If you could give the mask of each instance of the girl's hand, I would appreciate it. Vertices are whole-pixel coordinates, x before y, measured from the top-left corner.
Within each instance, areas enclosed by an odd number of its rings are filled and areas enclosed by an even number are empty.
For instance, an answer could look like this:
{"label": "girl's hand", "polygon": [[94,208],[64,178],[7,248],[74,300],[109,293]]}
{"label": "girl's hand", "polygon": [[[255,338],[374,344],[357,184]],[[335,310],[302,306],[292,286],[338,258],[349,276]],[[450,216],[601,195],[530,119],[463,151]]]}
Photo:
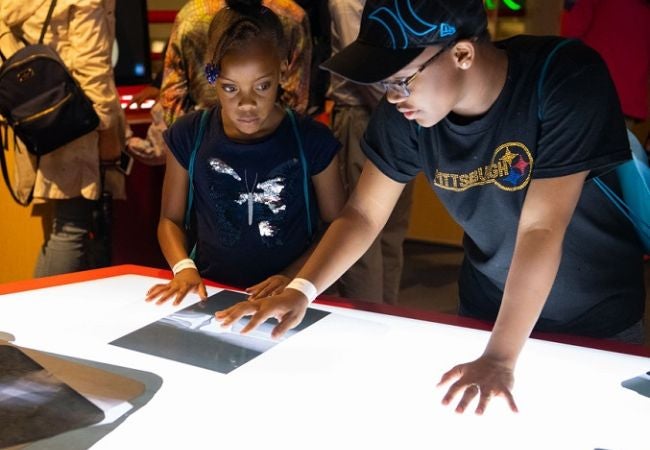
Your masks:
{"label": "girl's hand", "polygon": [[155,301],[159,305],[164,303],[172,297],[174,297],[173,305],[178,305],[189,291],[197,292],[202,300],[207,299],[207,291],[198,271],[192,268],[188,268],[178,272],[168,284],[158,284],[149,289],[145,301],[150,302]]}
{"label": "girl's hand", "polygon": [[463,394],[455,410],[459,413],[463,413],[472,400],[479,394],[479,401],[475,413],[479,415],[483,414],[490,400],[495,396],[500,396],[505,398],[513,412],[518,412],[511,390],[514,384],[514,377],[512,368],[488,356],[484,355],[474,361],[456,366],[442,376],[438,386],[445,384],[455,379],[441,402],[445,405],[449,405],[462,390]]}
{"label": "girl's hand", "polygon": [[253,286],[247,288],[245,292],[250,293],[249,300],[252,300],[274,295],[280,294],[291,280],[292,279],[280,274],[269,276],[266,280],[265,280]]}

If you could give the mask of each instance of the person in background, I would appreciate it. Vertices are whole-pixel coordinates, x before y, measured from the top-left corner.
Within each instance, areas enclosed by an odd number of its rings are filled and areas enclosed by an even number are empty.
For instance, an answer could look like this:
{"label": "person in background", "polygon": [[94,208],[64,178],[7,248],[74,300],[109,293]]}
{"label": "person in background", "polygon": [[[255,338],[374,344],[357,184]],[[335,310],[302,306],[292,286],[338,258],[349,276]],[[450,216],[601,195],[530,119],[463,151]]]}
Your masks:
{"label": "person in background", "polygon": [[648,86],[650,82],[650,0],[574,0],[566,3],[562,21],[562,36],[578,38],[598,52],[606,63],[616,88],[629,129],[636,123],[644,121],[648,115]]}
{"label": "person in background", "polygon": [[309,18],[312,47],[312,52],[310,76],[309,91],[309,101],[306,113],[315,117],[322,113],[326,108],[326,94],[329,84],[329,72],[320,69],[320,64],[326,60],[331,55],[330,32],[330,17],[327,2],[320,0],[296,0],[297,4],[304,9]]}
{"label": "person in background", "polygon": [[163,165],[166,160],[166,156],[169,151],[162,136],[164,132],[168,127],[163,118],[163,111],[158,101],[150,109],[151,123],[147,129],[146,137],[136,136],[131,128],[127,125],[126,134],[126,150],[139,161],[145,165],[154,166]]}
{"label": "person in background", "polygon": [[[408,182],[384,228],[365,254],[342,276],[337,285],[338,294],[343,297],[360,299],[397,305],[403,264],[403,243],[407,230],[411,204],[413,183]],[[347,191],[351,193],[359,178],[366,158],[361,147],[361,140],[371,115],[376,108],[384,93],[379,84],[360,85],[335,74],[331,74],[328,96],[334,103],[332,114],[332,129],[335,135],[343,144],[340,156],[342,177]],[[331,34],[332,52],[335,54],[354,41],[358,34],[361,15],[366,0],[328,0],[331,19]]]}
{"label": "person in background", "polygon": [[[169,151],[162,136],[164,131],[168,128],[164,120],[164,112],[159,101],[160,91],[163,75],[162,67],[156,75],[152,82],[133,96],[129,105],[133,104],[140,105],[149,100],[155,101],[150,111],[151,121],[145,137],[136,136],[128,124],[126,128],[126,150],[139,161],[146,165],[156,166],[165,164],[166,156]],[[168,44],[166,43],[161,53],[162,59],[164,60]]]}
{"label": "person in background", "polygon": [[[54,211],[51,229],[39,255],[34,273],[36,277],[59,274],[110,265],[110,240],[104,239],[110,228],[110,218],[101,213],[110,210],[110,192],[113,198],[124,198],[124,178],[115,168],[123,146],[124,120],[113,78],[111,54],[115,31],[114,16],[115,5],[113,0],[59,0],[54,8],[51,20],[45,34],[44,43],[55,49],[75,79],[93,103],[101,122],[97,129],[40,158],[37,172],[35,160],[24,151],[16,152],[19,173],[34,181],[34,202],[52,202]],[[0,5],[0,28],[2,51],[5,56],[12,54],[21,44],[9,30],[21,30],[23,38],[28,42],[37,42],[50,5],[50,1],[24,0],[1,0]]]}
{"label": "person in background", "polygon": [[[174,274],[172,281],[152,287],[147,294],[147,300],[162,303],[172,298],[177,305],[189,291],[196,291],[204,299],[207,293],[201,277],[248,290],[252,299],[281,292],[305,260],[318,236],[319,222],[329,223],[339,214],[344,202],[344,194],[339,175],[337,154],[340,145],[326,126],[282,107],[278,101],[278,85],[288,69],[288,50],[279,18],[259,0],[227,0],[227,7],[217,13],[209,29],[209,46],[206,53],[205,78],[218,100],[217,106],[185,115],[176,121],[164,135],[171,152],[167,159],[158,235],[161,248]],[[190,170],[193,171],[193,209],[196,215],[196,264],[188,255],[188,240],[184,227]],[[201,129],[205,130],[194,160],[191,155]]]}
{"label": "person in background", "polygon": [[[459,281],[460,315],[495,322],[484,351],[474,360],[457,365],[442,375],[439,385],[451,383],[441,401],[446,405],[459,398],[455,410],[461,414],[476,399],[475,413],[482,414],[494,396],[502,397],[513,411],[518,410],[512,391],[517,360],[532,329],[642,343],[645,296],[642,244],[633,226],[592,180],[596,176],[620,195],[620,187],[613,167],[631,158],[623,116],[613,84],[602,58],[585,44],[554,36],[519,36],[491,43],[483,0],[366,0],[358,39],[323,64],[326,69],[360,83],[382,82],[387,94],[372,116],[361,146],[368,157],[359,181],[341,215],[332,223],[310,258],[281,294],[239,304],[215,314],[225,328],[245,316],[253,316],[241,332],[246,333],[273,316],[279,321],[272,334],[277,337],[301,321],[310,301],[332,283],[366,251],[382,228],[407,183],[422,171],[446,208],[464,230],[464,257]],[[430,345],[452,345],[447,341]]]}
{"label": "person in background", "polygon": [[[224,0],[190,0],[179,11],[172,29],[165,58],[163,78],[160,97],[160,103],[164,113],[164,120],[168,126],[182,115],[193,110],[213,106],[217,100],[215,91],[206,81],[204,71],[204,57],[208,42],[208,29],[214,17],[226,4]],[[311,43],[308,17],[302,9],[291,0],[265,0],[263,4],[276,14],[282,22],[289,49],[288,70],[280,84],[282,88],[281,100],[284,105],[291,107],[301,113],[305,112],[308,104],[311,56]]]}

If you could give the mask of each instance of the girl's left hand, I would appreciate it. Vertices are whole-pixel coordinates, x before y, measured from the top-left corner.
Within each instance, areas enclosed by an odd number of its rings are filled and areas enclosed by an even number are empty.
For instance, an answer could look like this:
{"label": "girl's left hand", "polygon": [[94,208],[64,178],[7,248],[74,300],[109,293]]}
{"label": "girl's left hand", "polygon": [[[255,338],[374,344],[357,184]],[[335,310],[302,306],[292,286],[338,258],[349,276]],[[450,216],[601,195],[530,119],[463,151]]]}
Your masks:
{"label": "girl's left hand", "polygon": [[278,294],[282,292],[291,279],[283,275],[277,274],[269,277],[265,280],[253,286],[247,288],[246,291],[250,295],[249,300],[257,299]]}
{"label": "girl's left hand", "polygon": [[173,297],[173,306],[178,305],[189,292],[197,292],[201,300],[207,299],[207,291],[199,272],[193,268],[186,268],[175,275],[173,279],[168,283],[164,284],[157,284],[152,287],[147,292],[145,300],[148,302],[154,302],[158,305],[163,304]]}

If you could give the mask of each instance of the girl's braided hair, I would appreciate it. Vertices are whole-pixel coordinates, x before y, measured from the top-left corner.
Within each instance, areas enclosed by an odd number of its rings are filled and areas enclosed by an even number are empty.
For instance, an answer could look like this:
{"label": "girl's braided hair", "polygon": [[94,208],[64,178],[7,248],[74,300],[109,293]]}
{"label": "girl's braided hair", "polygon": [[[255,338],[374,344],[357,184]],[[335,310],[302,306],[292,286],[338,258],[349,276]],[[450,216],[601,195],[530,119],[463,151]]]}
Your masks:
{"label": "girl's braided hair", "polygon": [[212,74],[212,84],[218,75],[221,61],[225,54],[232,50],[244,48],[253,41],[259,40],[273,44],[277,51],[280,59],[286,58],[288,51],[281,21],[273,11],[262,5],[262,0],[226,0],[226,7],[217,13],[211,23],[208,33],[208,45],[206,51],[206,72],[209,82]]}

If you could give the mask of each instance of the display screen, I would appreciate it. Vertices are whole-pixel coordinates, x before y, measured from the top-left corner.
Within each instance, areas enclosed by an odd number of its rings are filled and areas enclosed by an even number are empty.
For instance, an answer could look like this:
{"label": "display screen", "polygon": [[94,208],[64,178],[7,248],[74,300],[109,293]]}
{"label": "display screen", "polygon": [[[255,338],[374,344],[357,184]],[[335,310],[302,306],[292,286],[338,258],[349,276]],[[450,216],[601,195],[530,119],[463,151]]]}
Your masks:
{"label": "display screen", "polygon": [[[169,271],[126,265],[67,275],[59,286],[45,279],[28,280],[33,289],[25,290],[25,283],[0,285],[6,289],[0,300],[0,329],[15,337],[17,346],[119,366],[156,375],[162,384],[145,406],[129,414],[123,423],[91,445],[94,450],[130,449],[146,439],[146,447],[157,449],[234,448],[299,450],[310,449],[402,449],[649,450],[648,427],[650,399],[644,395],[650,363],[645,347],[593,340],[604,347],[635,351],[638,355],[529,338],[517,362],[513,394],[520,413],[513,413],[502,395],[492,399],[484,416],[472,413],[480,398],[473,397],[465,414],[456,414],[453,405],[440,404],[450,385],[437,386],[443,372],[480,356],[490,339],[489,331],[464,327],[474,321],[432,312],[389,308],[408,317],[379,313],[379,305],[324,297],[311,305],[301,326],[310,324],[310,310],[330,314],[277,342],[269,339],[270,324],[246,336],[238,335],[242,322],[229,329],[218,328],[212,313],[246,298],[246,294],[225,292],[207,284],[208,294],[218,294],[203,303],[196,292],[189,293],[180,304],[146,302],[146,293],[152,286],[169,284]],[[48,448],[90,448],[83,434],[95,434],[94,427],[78,430],[79,435],[66,446]],[[0,436],[5,432],[5,421],[0,416]],[[133,402],[136,409],[141,402],[137,397]]]}
{"label": "display screen", "polygon": [[147,84],[151,82],[150,45],[149,40],[146,0],[116,0],[116,39],[114,44],[112,56],[116,83],[119,86],[124,85]]}

